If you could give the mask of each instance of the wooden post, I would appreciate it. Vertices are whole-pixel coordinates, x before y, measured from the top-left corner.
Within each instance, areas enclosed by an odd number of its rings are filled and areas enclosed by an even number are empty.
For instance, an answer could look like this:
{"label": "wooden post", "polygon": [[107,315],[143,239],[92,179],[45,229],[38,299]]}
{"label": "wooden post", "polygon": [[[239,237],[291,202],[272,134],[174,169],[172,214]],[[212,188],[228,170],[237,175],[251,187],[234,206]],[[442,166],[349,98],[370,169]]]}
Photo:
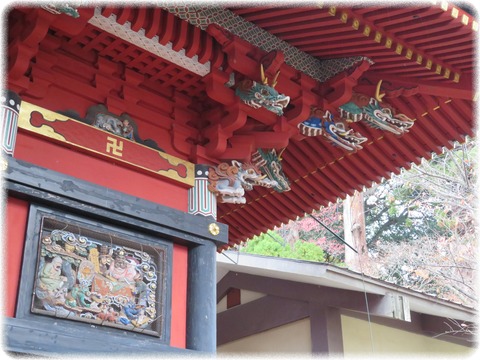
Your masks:
{"label": "wooden post", "polygon": [[194,247],[189,250],[188,266],[187,313],[187,336],[186,343],[188,349],[206,352],[207,353],[215,353],[216,349],[216,329],[217,331],[216,318],[216,248],[214,242],[207,242],[203,245],[199,245]]}
{"label": "wooden post", "polygon": [[363,201],[363,193],[356,191],[353,196],[347,196],[344,202],[344,227],[345,241],[358,252],[355,252],[347,246],[345,248],[345,262],[349,268],[349,269],[360,272],[362,271],[361,264],[365,264],[368,259],[368,255],[365,232],[365,221]]}

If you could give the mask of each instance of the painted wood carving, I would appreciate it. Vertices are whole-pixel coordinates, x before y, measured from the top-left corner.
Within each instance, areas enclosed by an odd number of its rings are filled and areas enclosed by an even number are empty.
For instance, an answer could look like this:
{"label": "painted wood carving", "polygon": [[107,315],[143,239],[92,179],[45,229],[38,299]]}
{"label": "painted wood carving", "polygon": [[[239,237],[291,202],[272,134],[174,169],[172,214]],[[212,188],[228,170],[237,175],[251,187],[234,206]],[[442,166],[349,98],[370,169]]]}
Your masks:
{"label": "painted wood carving", "polygon": [[231,165],[227,163],[222,163],[215,167],[210,168],[208,174],[208,189],[217,196],[218,201],[222,203],[227,203],[242,204],[246,203],[245,192],[253,189],[253,186],[260,186],[268,188],[272,188],[279,192],[290,191],[290,186],[288,180],[283,172],[281,164],[281,157],[276,155],[276,150],[272,149],[268,151],[258,149],[252,156],[251,162],[242,163],[235,160],[231,160]]}
{"label": "painted wood carving", "polygon": [[42,221],[36,276],[31,312],[135,331],[140,331],[147,334],[160,336],[166,309],[165,303],[167,247],[159,244],[154,247],[136,244],[127,239],[89,227],[85,227],[79,223],[44,217]]}
{"label": "painted wood carving", "polygon": [[256,109],[263,107],[272,112],[280,116],[283,115],[283,111],[290,101],[290,97],[279,93],[275,88],[279,73],[278,71],[269,86],[268,79],[264,73],[263,65],[261,63],[261,77],[262,83],[261,83],[248,79],[241,81],[236,88],[235,93],[244,103]]}
{"label": "painted wood carving", "polygon": [[246,203],[245,195],[245,191],[252,190],[254,186],[273,187],[277,183],[267,178],[267,175],[262,174],[256,166],[250,163],[243,163],[233,160],[230,164],[226,163],[222,163],[215,167],[211,167],[208,174],[209,182],[208,189],[216,195],[219,202],[226,203],[242,204]]}
{"label": "painted wood carving", "polygon": [[159,147],[156,142],[150,139],[141,139],[138,133],[138,129],[136,123],[128,114],[124,113],[118,116],[108,111],[105,105],[101,104],[90,107],[87,112],[85,119],[78,119],[81,121],[98,128],[124,138],[138,143],[159,151],[165,151]]}
{"label": "painted wood carving", "polygon": [[43,9],[51,13],[56,15],[65,14],[74,18],[78,18],[80,15],[76,7],[73,7],[67,4],[47,4],[41,6]]}
{"label": "painted wood carving", "polygon": [[281,162],[281,153],[277,155],[276,149],[265,150],[259,149],[254,153],[252,155],[252,161],[255,166],[272,181],[272,186],[275,191],[280,192],[289,191],[291,190],[289,181],[284,172]]}
{"label": "painted wood carving", "polygon": [[348,126],[345,122],[339,121],[335,121],[332,114],[327,110],[325,111],[316,107],[312,107],[310,117],[298,125],[300,133],[305,136],[321,136],[329,142],[346,150],[352,152],[362,149],[361,144],[367,140],[367,138],[363,137],[360,133],[348,128]]}
{"label": "painted wood carving", "polygon": [[[115,131],[131,136],[131,130],[132,122],[125,123],[126,117],[114,118],[107,112],[95,111],[97,127],[88,125],[85,123],[22,101],[19,119],[19,128],[51,139],[67,146],[86,152],[95,156],[106,157],[131,167],[191,186],[194,184],[194,164],[188,162],[130,140],[126,137],[117,135]],[[127,131],[123,131],[126,125]]]}
{"label": "painted wood carving", "polygon": [[372,127],[393,133],[397,135],[402,135],[407,132],[413,126],[414,121],[405,115],[397,112],[391,105],[382,100],[383,95],[380,92],[381,80],[377,86],[376,92],[374,97],[359,93],[353,92],[349,101],[339,107],[340,116],[350,122],[364,121]]}

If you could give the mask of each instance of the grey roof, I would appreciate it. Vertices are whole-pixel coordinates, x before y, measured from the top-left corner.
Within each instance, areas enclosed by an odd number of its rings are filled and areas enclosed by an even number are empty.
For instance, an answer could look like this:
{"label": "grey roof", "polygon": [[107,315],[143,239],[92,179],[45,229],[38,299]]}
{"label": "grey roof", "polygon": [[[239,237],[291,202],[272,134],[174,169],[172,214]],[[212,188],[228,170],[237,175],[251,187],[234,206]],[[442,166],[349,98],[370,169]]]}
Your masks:
{"label": "grey roof", "polygon": [[344,268],[327,263],[323,263],[292,259],[255,255],[230,250],[217,254],[217,282],[230,271],[317,285],[355,291],[364,292],[371,294],[384,295],[391,293],[404,296],[408,299],[411,310],[420,313],[469,321],[473,321],[472,317],[476,315],[476,310],[470,307],[443,299],[378,279]]}

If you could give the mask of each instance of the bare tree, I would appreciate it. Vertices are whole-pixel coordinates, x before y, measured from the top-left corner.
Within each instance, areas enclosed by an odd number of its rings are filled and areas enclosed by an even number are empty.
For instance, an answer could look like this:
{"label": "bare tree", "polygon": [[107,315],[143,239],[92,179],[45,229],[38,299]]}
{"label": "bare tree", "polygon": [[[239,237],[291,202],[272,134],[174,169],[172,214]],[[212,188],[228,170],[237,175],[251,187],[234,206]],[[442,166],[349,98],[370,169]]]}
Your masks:
{"label": "bare tree", "polygon": [[[453,301],[473,306],[477,304],[476,286],[477,248],[478,247],[475,217],[477,176],[473,165],[477,152],[474,140],[468,138],[464,144],[455,144],[453,148],[422,162],[390,180],[389,188],[390,202],[396,201],[395,205],[413,221],[431,216],[436,223],[417,221],[416,226],[430,226],[429,231],[419,232],[419,237],[399,239],[394,242],[383,239],[379,231],[370,249],[370,263],[366,268],[368,273],[394,283]],[[401,198],[403,187],[413,191],[404,192],[406,198]],[[377,225],[377,230],[386,224]],[[392,225],[387,222],[387,227]]]}

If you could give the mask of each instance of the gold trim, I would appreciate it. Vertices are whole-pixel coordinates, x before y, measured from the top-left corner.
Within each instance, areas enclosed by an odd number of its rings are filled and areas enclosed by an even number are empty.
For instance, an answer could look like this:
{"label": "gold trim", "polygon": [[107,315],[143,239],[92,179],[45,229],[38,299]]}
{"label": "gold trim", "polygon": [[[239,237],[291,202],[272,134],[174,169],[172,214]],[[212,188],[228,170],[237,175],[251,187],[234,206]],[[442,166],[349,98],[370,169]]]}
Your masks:
{"label": "gold trim", "polygon": [[451,14],[452,18],[456,18],[454,19],[458,18],[459,12],[459,10],[458,9],[453,7],[451,11]]}
{"label": "gold trim", "polygon": [[368,37],[370,34],[371,30],[370,26],[366,25],[364,26],[363,35],[364,35]]}
{"label": "gold trim", "polygon": [[382,38],[382,36],[381,32],[377,31],[376,30],[374,41],[378,43],[380,43]]}
{"label": "gold trim", "polygon": [[416,58],[416,62],[417,64],[421,64],[423,60],[423,56],[421,54],[417,54]]}
{"label": "gold trim", "polygon": [[442,1],[440,7],[441,5],[441,9],[445,11],[449,10],[448,9],[448,2],[446,1]]}
{"label": "gold trim", "polygon": [[460,79],[460,75],[459,73],[455,73],[454,76],[454,77],[453,81],[457,83],[458,83]]}
{"label": "gold trim", "polygon": [[472,21],[472,30],[474,31],[478,31],[478,25],[477,21]]}
{"label": "gold trim", "polygon": [[407,51],[405,55],[406,58],[410,60],[411,59],[412,59],[413,54],[413,50],[411,49],[407,49]]}
{"label": "gold trim", "polygon": [[403,45],[401,44],[397,44],[395,51],[395,53],[399,54],[399,55],[401,54],[403,49]]}
{"label": "gold trim", "polygon": [[328,11],[331,16],[335,16],[336,12],[336,8],[335,6],[331,6],[329,9],[329,11]]}
{"label": "gold trim", "polygon": [[441,74],[442,66],[438,64],[436,66],[435,73],[437,74]]}
{"label": "gold trim", "polygon": [[[80,149],[109,158],[114,159],[126,164],[132,165],[137,168],[145,170],[149,172],[193,187],[195,182],[194,164],[163,152],[153,149],[142,144],[134,143],[151,151],[157,152],[159,156],[167,161],[173,166],[184,165],[186,170],[186,177],[181,177],[174,169],[156,171],[125,160],[120,157],[117,149],[117,156],[113,156],[109,153],[101,152],[81,145],[73,142],[67,141],[65,137],[55,132],[54,128],[44,124],[40,127],[34,127],[30,122],[31,113],[36,111],[40,113],[45,121],[53,122],[56,121],[71,121],[82,124],[84,126],[91,126],[63,115],[43,108],[24,101],[22,101],[18,121],[18,127],[23,129],[73,146]],[[105,133],[110,137],[116,136],[109,132],[96,128],[97,131],[101,131]],[[126,138],[125,141],[131,141]]]}
{"label": "gold trim", "polygon": [[425,69],[426,68],[430,70],[432,67],[432,63],[433,63],[431,59],[428,59],[425,65]]}
{"label": "gold trim", "polygon": [[352,28],[355,28],[353,29],[358,30],[360,26],[360,21],[356,18],[355,17],[352,23]]}
{"label": "gold trim", "polygon": [[67,142],[65,138],[61,135],[55,132],[54,128],[47,126],[49,125],[44,124],[38,128],[30,124],[30,116],[32,112],[36,111],[42,114],[44,120],[52,122],[56,120],[57,121],[67,121],[71,119],[65,116],[45,109],[34,105],[24,101],[22,101],[21,107],[19,112],[18,125],[19,128],[22,128],[59,141]]}
{"label": "gold trim", "polygon": [[444,74],[444,78],[448,78],[447,79],[450,77],[451,71],[450,69],[446,68]]}
{"label": "gold trim", "polygon": [[215,236],[219,234],[220,233],[220,229],[218,225],[215,223],[211,223],[210,225],[209,223],[208,229],[211,234]]}
{"label": "gold trim", "polygon": [[462,15],[462,19],[461,21],[463,25],[467,26],[469,22],[469,17],[465,14]]}
{"label": "gold trim", "polygon": [[348,14],[346,12],[342,12],[340,19],[343,23],[346,23],[348,20]]}
{"label": "gold trim", "polygon": [[385,44],[386,49],[387,48],[391,48],[393,43],[393,40],[391,38],[387,37]]}

